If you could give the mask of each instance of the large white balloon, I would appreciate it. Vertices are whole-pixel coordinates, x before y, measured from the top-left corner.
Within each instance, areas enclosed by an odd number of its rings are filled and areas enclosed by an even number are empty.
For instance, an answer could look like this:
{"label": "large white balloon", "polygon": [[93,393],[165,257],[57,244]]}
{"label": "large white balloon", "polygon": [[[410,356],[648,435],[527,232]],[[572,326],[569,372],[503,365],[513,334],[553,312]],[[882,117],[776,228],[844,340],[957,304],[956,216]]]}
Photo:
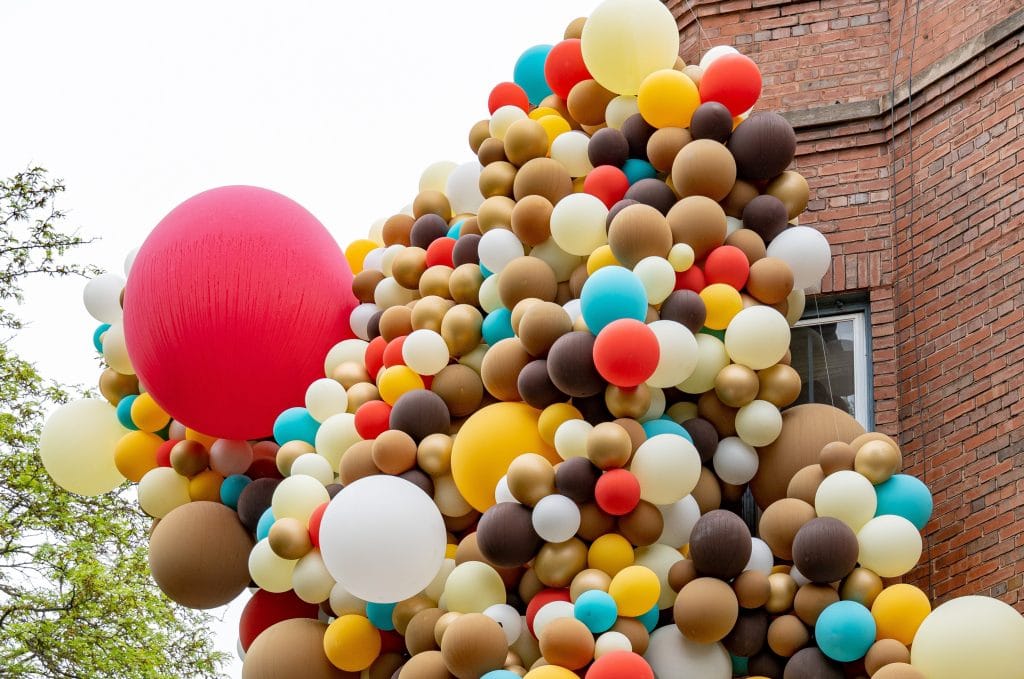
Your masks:
{"label": "large white balloon", "polygon": [[950,600],[937,608],[927,616],[916,632],[911,649],[911,664],[929,679],[985,679],[998,677],[1002,679],[1024,679],[1024,664],[1020,659],[1020,649],[1024,647],[1024,618],[1010,606],[998,600],[982,596],[966,596]]}
{"label": "large white balloon", "polygon": [[815,229],[807,226],[794,226],[786,229],[772,240],[767,249],[767,256],[781,259],[789,265],[793,272],[795,289],[804,289],[818,286],[831,263],[831,253],[829,244],[825,236]]}
{"label": "large white balloon", "polygon": [[732,663],[728,653],[721,643],[702,644],[686,639],[676,625],[669,625],[658,629],[650,636],[649,644],[644,656],[658,679],[730,679],[732,675]]}
{"label": "large white balloon", "polygon": [[320,534],[321,554],[331,576],[350,593],[366,601],[392,603],[414,596],[432,582],[444,559],[446,544],[446,531],[443,519],[432,499],[417,486],[399,477],[376,475],[358,480],[345,487],[329,504],[322,519]]}
{"label": "large white balloon", "polygon": [[114,448],[126,431],[119,423],[114,407],[105,401],[97,399],[83,399],[65,404],[52,413],[45,423],[39,441],[40,456],[46,470],[57,485],[79,495],[91,496],[105,493],[117,487],[125,480],[114,463]]}

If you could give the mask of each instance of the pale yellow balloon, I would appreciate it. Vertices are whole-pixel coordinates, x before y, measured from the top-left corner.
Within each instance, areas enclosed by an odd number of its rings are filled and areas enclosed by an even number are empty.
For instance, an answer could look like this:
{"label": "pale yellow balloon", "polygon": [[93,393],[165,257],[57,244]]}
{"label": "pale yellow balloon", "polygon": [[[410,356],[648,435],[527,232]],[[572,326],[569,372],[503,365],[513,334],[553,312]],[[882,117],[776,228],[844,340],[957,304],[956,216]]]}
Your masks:
{"label": "pale yellow balloon", "polygon": [[266,591],[274,593],[286,592],[292,588],[292,575],[298,561],[283,559],[273,552],[267,539],[263,539],[256,544],[250,553],[248,562],[250,575],[257,586]]}
{"label": "pale yellow balloon", "polygon": [[364,364],[365,354],[368,342],[360,339],[349,339],[338,343],[331,348],[326,357],[324,369],[327,376],[331,376],[338,367],[345,363],[353,363]]}
{"label": "pale yellow balloon", "polygon": [[489,122],[489,126],[490,136],[499,140],[503,140],[508,129],[515,122],[527,118],[527,113],[515,105],[507,105],[498,108],[493,114]]}
{"label": "pale yellow balloon", "polygon": [[884,578],[894,578],[906,574],[916,566],[922,552],[922,537],[916,526],[904,517],[895,515],[882,515],[869,520],[858,532],[859,554],[858,560],[862,566],[871,570]]}
{"label": "pale yellow balloon", "polygon": [[597,82],[612,92],[629,95],[636,94],[643,79],[652,72],[673,67],[679,52],[680,40],[675,18],[665,5],[657,0],[605,0],[591,14],[584,26],[581,37],[582,55],[587,68]]}
{"label": "pale yellow balloon", "polygon": [[321,423],[331,416],[339,413],[343,413],[347,410],[348,404],[347,392],[343,386],[334,379],[326,378],[321,378],[310,384],[305,395],[305,404],[312,417]]}
{"label": "pale yellow balloon", "polygon": [[448,610],[461,613],[482,612],[492,605],[506,603],[506,592],[504,583],[498,573],[489,565],[479,561],[467,561],[455,567],[447,578],[444,589],[444,597]]}
{"label": "pale yellow balloon", "polygon": [[129,375],[135,374],[129,355],[122,322],[118,320],[103,334],[102,341],[104,359],[111,368],[120,374]]}
{"label": "pale yellow balloon", "polygon": [[872,483],[856,471],[842,470],[829,475],[820,484],[815,495],[815,511],[819,517],[832,517],[843,521],[856,533],[874,516],[877,505],[877,497]]}
{"label": "pale yellow balloon", "polygon": [[418,186],[420,192],[433,190],[434,191],[444,192],[448,178],[451,173],[457,166],[456,162],[448,161],[438,161],[428,166],[421,174]]}
{"label": "pale yellow balloon", "polygon": [[562,423],[555,431],[554,440],[555,449],[560,457],[565,460],[575,457],[586,457],[586,439],[594,427],[584,419],[570,419]]}
{"label": "pale yellow balloon", "polygon": [[294,474],[280,482],[274,491],[272,498],[272,509],[275,519],[288,518],[293,518],[305,524],[315,509],[330,500],[330,496],[324,485],[315,478],[306,475]]}
{"label": "pale yellow balloon", "polygon": [[911,650],[911,664],[929,679],[960,679],[977,678],[1024,679],[1024,666],[1020,659],[1020,649],[1024,647],[1024,618],[1009,605],[993,598],[981,596],[968,596],[953,599],[938,607],[926,618],[917,631]]}
{"label": "pale yellow balloon", "polygon": [[764,306],[753,306],[742,310],[731,319],[725,332],[725,347],[732,361],[754,370],[766,369],[779,362],[789,349],[790,339],[790,327],[785,317],[772,307]]}
{"label": "pale yellow balloon", "polygon": [[326,568],[319,551],[315,548],[298,560],[292,573],[292,588],[297,596],[305,602],[318,604],[330,599],[335,582]]}
{"label": "pale yellow balloon", "polygon": [[108,492],[119,486],[125,479],[114,463],[114,448],[126,431],[118,421],[115,408],[103,399],[83,399],[65,404],[52,413],[46,421],[39,439],[40,457],[47,472],[58,486],[80,495],[93,496]]}
{"label": "pale yellow balloon", "polygon": [[762,400],[754,400],[738,410],[735,420],[735,426],[739,437],[748,444],[756,447],[767,446],[776,440],[782,431],[782,418],[779,409],[772,403]]}
{"label": "pale yellow balloon", "polygon": [[362,439],[356,430],[354,422],[354,414],[345,412],[333,415],[326,419],[318,429],[315,439],[315,445],[316,451],[330,462],[333,470],[338,470],[341,457],[351,446]]}
{"label": "pale yellow balloon", "polygon": [[560,135],[552,142],[550,152],[551,158],[561,163],[572,177],[581,177],[586,175],[593,169],[588,153],[589,137],[581,131],[570,131]]}
{"label": "pale yellow balloon", "polygon": [[669,585],[668,576],[673,565],[684,558],[680,552],[664,544],[656,543],[649,546],[638,548],[635,553],[636,555],[635,564],[647,567],[658,576],[661,591],[658,601],[658,609],[665,609],[670,607],[675,603],[676,593]]}
{"label": "pale yellow balloon", "polygon": [[172,510],[191,501],[188,478],[180,475],[171,467],[156,467],[145,474],[139,482],[137,490],[140,507],[148,514],[156,518],[162,518]]}
{"label": "pale yellow balloon", "polygon": [[716,337],[703,333],[699,333],[695,335],[698,359],[696,368],[687,379],[680,383],[677,388],[686,393],[695,394],[701,394],[714,388],[714,380],[720,370],[730,363],[729,358],[724,344]]}
{"label": "pale yellow balloon", "polygon": [[608,126],[614,129],[620,129],[627,118],[639,113],[639,109],[636,96],[628,95],[619,95],[611,100],[606,108],[605,118]]}

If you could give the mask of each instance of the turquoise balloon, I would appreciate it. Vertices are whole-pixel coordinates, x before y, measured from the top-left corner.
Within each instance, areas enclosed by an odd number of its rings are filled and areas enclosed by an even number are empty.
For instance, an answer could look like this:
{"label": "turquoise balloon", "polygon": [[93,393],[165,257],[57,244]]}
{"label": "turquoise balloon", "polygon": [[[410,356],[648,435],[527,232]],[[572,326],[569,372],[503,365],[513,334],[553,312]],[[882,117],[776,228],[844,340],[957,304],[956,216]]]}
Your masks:
{"label": "turquoise balloon", "polygon": [[494,274],[481,263],[477,263],[482,276],[485,279],[493,275]]}
{"label": "turquoise balloon", "polygon": [[271,507],[268,507],[261,516],[257,524],[256,535],[258,541],[267,538],[270,530],[275,520]]}
{"label": "turquoise balloon", "polygon": [[502,670],[492,670],[481,676],[481,679],[521,679],[520,675],[508,670],[500,669]]}
{"label": "turquoise balloon", "polygon": [[621,168],[631,186],[642,179],[653,178],[657,178],[657,171],[649,162],[634,158],[628,158]]}
{"label": "turquoise balloon", "polygon": [[876,623],[868,608],[857,602],[845,600],[836,602],[825,608],[819,616],[815,625],[814,636],[821,651],[828,657],[840,662],[852,662],[863,657],[876,639]]}
{"label": "turquoise balloon", "polygon": [[585,281],[581,296],[581,307],[584,320],[590,331],[596,335],[606,326],[613,321],[626,318],[642,321],[646,319],[648,304],[645,289],[639,278],[632,271],[620,266],[607,266],[599,269]]}
{"label": "turquoise balloon", "polygon": [[459,220],[451,226],[446,235],[451,238],[458,239],[460,236],[463,223],[463,220]]}
{"label": "turquoise balloon", "polygon": [[748,674],[749,664],[749,658],[731,655],[731,659],[733,668],[733,676],[744,676]]}
{"label": "turquoise balloon", "polygon": [[116,415],[121,425],[127,429],[132,430],[138,430],[131,417],[131,411],[132,405],[137,397],[137,395],[129,395],[122,398],[119,402],[116,409]]}
{"label": "turquoise balloon", "polygon": [[220,486],[220,497],[223,504],[233,509],[237,509],[238,501],[240,495],[244,489],[251,481],[250,477],[240,474],[237,474],[226,477]]}
{"label": "turquoise balloon", "polygon": [[515,64],[513,80],[526,92],[530,104],[536,106],[546,97],[553,93],[547,82],[544,71],[545,63],[552,46],[548,45],[536,45],[525,50]]}
{"label": "turquoise balloon", "polygon": [[575,602],[574,613],[576,619],[584,623],[590,631],[597,634],[604,632],[611,628],[616,622],[618,615],[617,605],[613,598],[606,592],[599,590],[589,590],[582,593]]}
{"label": "turquoise balloon", "polygon": [[680,436],[684,438],[692,443],[692,437],[686,429],[666,416],[645,422],[642,425],[648,439],[660,434],[672,434]]}
{"label": "turquoise balloon", "polygon": [[102,336],[112,325],[105,323],[98,326],[94,332],[93,337],[93,344],[97,352],[102,353],[103,349],[102,340]]}
{"label": "turquoise balloon", "polygon": [[637,618],[645,627],[649,633],[653,632],[659,623],[660,613],[658,606],[656,604],[652,609]]}
{"label": "turquoise balloon", "polygon": [[877,498],[877,507],[875,516],[886,515],[896,515],[904,517],[916,526],[919,530],[923,530],[931,516],[933,509],[933,501],[930,491],[924,483],[915,477],[903,474],[897,474],[875,487]]}
{"label": "turquoise balloon", "polygon": [[298,440],[306,442],[315,446],[315,438],[320,425],[310,414],[305,407],[294,407],[286,410],[279,415],[273,426],[273,434],[276,441],[281,446],[289,441]]}
{"label": "turquoise balloon", "polygon": [[485,317],[482,324],[482,336],[484,341],[488,346],[492,346],[501,340],[514,337],[514,333],[511,320],[511,311],[502,307],[492,312]]}
{"label": "turquoise balloon", "polygon": [[375,627],[383,631],[390,631],[395,629],[392,614],[397,603],[380,603],[368,602],[366,606],[366,616]]}

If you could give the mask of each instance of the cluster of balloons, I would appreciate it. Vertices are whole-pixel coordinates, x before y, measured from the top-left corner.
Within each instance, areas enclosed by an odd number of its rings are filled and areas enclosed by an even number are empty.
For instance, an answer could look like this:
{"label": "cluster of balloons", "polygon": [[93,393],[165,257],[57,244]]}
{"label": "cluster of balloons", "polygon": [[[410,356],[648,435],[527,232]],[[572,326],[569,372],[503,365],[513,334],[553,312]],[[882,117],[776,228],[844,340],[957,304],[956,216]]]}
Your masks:
{"label": "cluster of balloons", "polygon": [[[557,45],[530,47],[489,97],[490,116],[470,129],[471,163],[436,162],[423,173],[414,202],[341,252],[314,217],[284,196],[251,187],[227,187],[200,194],[173,210],[126,265],[127,281],[110,273],[87,284],[85,306],[101,323],[93,339],[106,362],[98,398],[65,405],[45,424],[42,459],[56,481],[76,493],[102,493],[132,480],[142,509],[156,519],[149,552],[154,579],[172,600],[197,609],[223,605],[253,585],[239,628],[245,677],[327,677],[511,679],[726,677],[925,679],[1024,676],[1015,652],[1024,641],[1024,620],[993,598],[963,597],[935,609],[920,588],[892,581],[916,567],[932,502],[927,487],[902,471],[898,444],[828,405],[795,405],[802,383],[789,361],[790,328],[831,262],[828,243],[817,230],[797,224],[810,195],[805,179],[788,168],[795,154],[795,133],[781,115],[749,112],[762,90],[758,67],[731,48],[715,47],[696,66],[682,63],[675,19],[658,0],[605,0],[589,18],[573,21]],[[763,512],[750,525],[740,517],[740,500],[748,489]]]}

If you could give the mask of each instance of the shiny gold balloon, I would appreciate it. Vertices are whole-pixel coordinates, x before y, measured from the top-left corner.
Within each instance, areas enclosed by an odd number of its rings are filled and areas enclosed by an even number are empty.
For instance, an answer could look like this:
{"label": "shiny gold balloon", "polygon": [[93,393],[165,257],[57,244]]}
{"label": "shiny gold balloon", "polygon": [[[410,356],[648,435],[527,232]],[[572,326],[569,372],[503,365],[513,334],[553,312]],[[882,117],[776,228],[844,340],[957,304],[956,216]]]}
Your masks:
{"label": "shiny gold balloon", "polygon": [[274,521],[268,535],[268,543],[273,552],[282,559],[295,560],[299,559],[306,555],[313,547],[309,532],[303,522],[293,518],[284,517]]}
{"label": "shiny gold balloon", "polygon": [[490,138],[490,123],[489,119],[484,119],[476,122],[471,128],[469,134],[469,146],[474,154],[478,152],[481,145],[486,139]]}
{"label": "shiny gold balloon", "polygon": [[481,329],[483,317],[480,311],[474,306],[470,304],[457,304],[448,309],[444,314],[440,326],[440,333],[448,347],[450,355],[458,357],[467,354],[478,346],[482,340]]}
{"label": "shiny gold balloon", "polygon": [[447,197],[443,192],[435,190],[426,190],[420,192],[413,201],[413,212],[415,219],[427,214],[434,214],[439,216],[447,222],[452,216],[452,212],[450,203]]}
{"label": "shiny gold balloon", "polygon": [[546,543],[535,558],[533,564],[533,568],[541,582],[550,587],[566,587],[572,582],[573,578],[585,568],[587,563],[587,547],[582,541],[576,538],[560,543]]}
{"label": "shiny gold balloon", "polygon": [[809,199],[809,187],[805,178],[797,172],[788,170],[782,173],[769,183],[765,192],[779,199],[786,207],[789,220],[795,219],[806,209]]}
{"label": "shiny gold balloon", "polygon": [[139,384],[137,376],[133,375],[125,375],[118,373],[111,368],[107,368],[101,374],[99,380],[99,388],[101,393],[106,400],[115,406],[126,396],[139,393]]}
{"label": "shiny gold balloon", "polygon": [[651,390],[645,383],[633,388],[625,388],[610,384],[605,391],[605,402],[610,413],[617,418],[627,418],[638,419],[644,415],[651,406]]}
{"label": "shiny gold balloon", "polygon": [[487,199],[498,197],[505,198],[511,198],[517,169],[515,165],[507,161],[496,161],[487,165],[482,169],[479,179],[479,191]]}
{"label": "shiny gold balloon", "polygon": [[523,118],[512,123],[507,129],[504,140],[505,152],[510,162],[517,167],[521,166],[530,160],[546,156],[549,148],[549,138],[543,126],[531,118]]}
{"label": "shiny gold balloon", "polygon": [[380,400],[380,394],[377,388],[374,384],[367,382],[361,382],[354,385],[347,390],[348,405],[347,412],[354,413],[359,407],[367,402],[375,400]]}
{"label": "shiny gold balloon", "polygon": [[278,469],[283,476],[290,476],[292,465],[297,458],[302,455],[315,453],[314,447],[305,441],[297,440],[287,442],[279,447],[275,456],[275,462]]}
{"label": "shiny gold balloon", "polygon": [[747,405],[757,397],[759,386],[758,375],[748,367],[738,364],[729,364],[720,370],[714,381],[714,388],[719,400],[726,406],[737,408]]}
{"label": "shiny gold balloon", "polygon": [[841,599],[855,601],[870,608],[876,597],[883,591],[884,583],[879,576],[866,568],[858,567],[853,570],[842,583],[839,591]]}
{"label": "shiny gold balloon", "polygon": [[379,322],[379,327],[381,335],[385,340],[389,342],[399,337],[405,336],[412,332],[412,309],[403,305],[388,307],[381,314]]}
{"label": "shiny gold balloon", "polygon": [[518,501],[528,506],[533,506],[543,498],[555,492],[555,471],[550,462],[544,457],[535,453],[526,453],[515,458],[509,466],[507,474],[507,481],[510,492]]}
{"label": "shiny gold balloon", "polygon": [[450,463],[453,441],[450,436],[440,433],[435,433],[424,438],[416,449],[416,460],[419,467],[432,476],[442,476],[450,472]]}
{"label": "shiny gold balloon", "polygon": [[491,163],[507,161],[508,159],[505,153],[503,141],[493,138],[487,138],[481,145],[478,152],[478,159],[481,165],[485,167]]}
{"label": "shiny gold balloon", "polygon": [[802,384],[799,374],[791,366],[780,363],[774,366],[758,371],[759,389],[757,399],[768,401],[779,408],[783,408],[793,403],[799,396]]}
{"label": "shiny gold balloon", "polygon": [[407,247],[396,255],[391,265],[392,276],[402,287],[412,290],[418,290],[420,278],[426,269],[426,251],[418,247]]}
{"label": "shiny gold balloon", "polygon": [[787,497],[799,499],[809,504],[813,505],[817,490],[825,477],[822,467],[818,464],[806,466],[796,473],[791,480],[787,488]]}
{"label": "shiny gold balloon", "polygon": [[604,422],[598,424],[588,433],[586,441],[586,452],[589,459],[594,465],[603,470],[625,467],[629,461],[633,451],[630,435],[623,427],[613,422]]}
{"label": "shiny gold balloon", "polygon": [[440,333],[443,318],[449,310],[454,306],[454,302],[439,296],[431,295],[416,301],[413,306],[411,316],[411,323],[413,330],[420,330],[425,329]]}
{"label": "shiny gold balloon", "polygon": [[457,304],[479,305],[479,293],[483,278],[478,265],[471,263],[466,263],[456,267],[449,278],[449,289],[451,297]]}
{"label": "shiny gold balloon", "polygon": [[450,279],[454,269],[444,265],[435,265],[428,268],[422,275],[419,282],[419,293],[421,297],[434,296],[442,298],[450,298]]}
{"label": "shiny gold balloon", "polygon": [[191,477],[203,471],[208,467],[209,459],[209,452],[202,443],[192,440],[178,441],[170,450],[170,462],[175,471],[182,476]]}
{"label": "shiny gold balloon", "polygon": [[785,613],[791,608],[794,600],[797,588],[795,581],[788,573],[773,573],[768,576],[770,591],[768,600],[765,605],[766,610],[771,613]]}
{"label": "shiny gold balloon", "polygon": [[825,475],[827,476],[838,471],[853,470],[855,462],[856,450],[847,443],[840,441],[835,441],[827,444],[822,448],[819,457],[819,463]]}
{"label": "shiny gold balloon", "polygon": [[[486,198],[479,208],[477,219],[481,234],[494,229],[510,229],[511,214],[515,204],[511,197],[503,195],[498,195]],[[512,166],[506,163],[505,165]]]}
{"label": "shiny gold balloon", "polygon": [[895,447],[887,442],[879,440],[865,442],[855,453],[854,470],[866,477],[875,485],[883,483],[900,471],[902,464],[902,457],[900,451]]}
{"label": "shiny gold balloon", "polygon": [[610,586],[611,578],[607,573],[598,569],[589,568],[579,572],[573,579],[570,585],[570,596],[573,602],[583,593],[592,590],[598,590],[607,592]]}

